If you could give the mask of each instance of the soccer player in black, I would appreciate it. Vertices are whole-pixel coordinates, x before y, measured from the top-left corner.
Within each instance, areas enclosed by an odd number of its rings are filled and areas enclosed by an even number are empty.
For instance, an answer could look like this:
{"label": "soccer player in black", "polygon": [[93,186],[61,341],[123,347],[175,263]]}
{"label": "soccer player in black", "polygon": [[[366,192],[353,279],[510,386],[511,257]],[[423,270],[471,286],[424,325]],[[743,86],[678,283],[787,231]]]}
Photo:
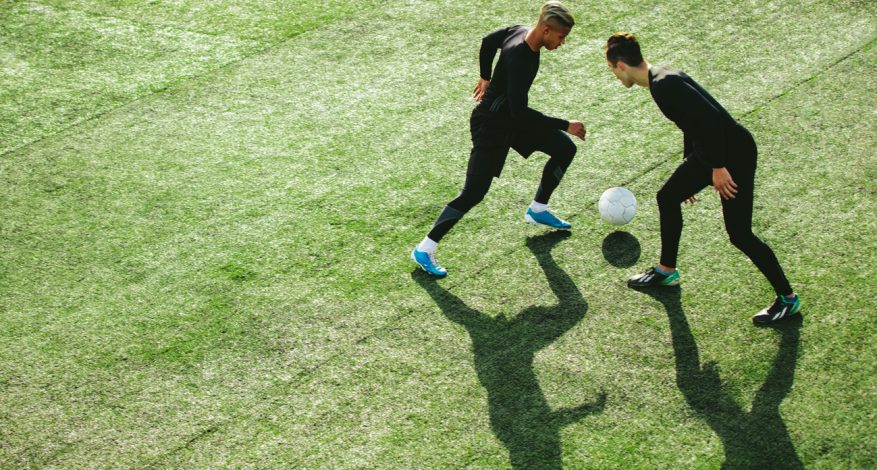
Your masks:
{"label": "soccer player in black", "polygon": [[683,201],[696,202],[695,194],[710,184],[721,197],[725,226],[732,244],[746,254],[769,281],[778,296],[773,304],[752,317],[755,324],[765,324],[795,315],[799,312],[801,304],[791,287],[776,257],[770,247],[752,233],[753,197],[757,155],[757,147],[752,135],[741,125],[704,89],[685,73],[665,66],[653,66],[643,59],[638,41],[632,33],[616,33],[607,40],[606,57],[609,68],[627,89],[635,84],[648,88],[660,111],[681,129],[684,135],[684,160],[658,192],[657,199],[660,215],[661,257],[658,265],[627,280],[630,287],[673,286],[679,285],[680,275],[676,268],[677,254],[683,224],[681,206]]}
{"label": "soccer player in black", "polygon": [[[559,1],[548,1],[542,6],[537,24],[532,28],[518,25],[497,30],[483,38],[479,55],[480,78],[473,93],[474,99],[479,102],[471,114],[470,127],[473,143],[462,193],[448,203],[425,238],[412,250],[411,257],[419,266],[432,275],[444,277],[448,272],[436,262],[434,253],[438,242],[467,212],[482,200],[488,191],[494,177],[499,177],[510,147],[526,158],[536,151],[545,152],[550,158],[544,168],[539,187],[524,217],[527,222],[559,229],[568,229],[571,225],[548,211],[548,201],[576,154],[576,146],[564,132],[585,139],[585,129],[582,122],[551,117],[528,107],[528,92],[538,71],[541,48],[553,50],[562,45],[574,24],[574,18]],[[492,75],[491,70],[497,50],[501,51]]]}

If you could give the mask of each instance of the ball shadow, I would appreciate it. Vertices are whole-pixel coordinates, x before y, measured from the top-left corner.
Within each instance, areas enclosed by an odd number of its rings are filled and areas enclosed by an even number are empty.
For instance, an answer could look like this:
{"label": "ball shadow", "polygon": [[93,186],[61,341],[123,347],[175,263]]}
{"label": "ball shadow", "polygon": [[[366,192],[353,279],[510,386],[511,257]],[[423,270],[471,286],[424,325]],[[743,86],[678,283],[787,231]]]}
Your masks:
{"label": "ball shadow", "polygon": [[637,263],[641,253],[640,243],[637,238],[627,232],[619,231],[615,231],[604,238],[602,245],[602,252],[605,259],[615,267],[624,268],[630,267]]}

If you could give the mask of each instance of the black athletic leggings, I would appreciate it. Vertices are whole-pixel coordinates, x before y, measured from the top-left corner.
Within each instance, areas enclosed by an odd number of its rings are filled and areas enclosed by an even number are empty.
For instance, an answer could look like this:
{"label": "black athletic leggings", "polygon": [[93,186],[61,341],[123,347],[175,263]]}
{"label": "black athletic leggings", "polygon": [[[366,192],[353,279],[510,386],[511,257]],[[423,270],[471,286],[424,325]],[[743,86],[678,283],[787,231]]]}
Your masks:
{"label": "black athletic leggings", "polygon": [[[445,207],[427,237],[437,242],[470,210],[483,200],[489,189],[493,179],[500,171],[490,161],[504,161],[508,148],[483,147],[476,145],[472,150],[469,160],[465,182],[461,193]],[[543,170],[539,187],[534,198],[536,202],[547,203],[574,158],[577,148],[570,138],[560,130],[547,130],[542,132],[525,135],[513,142],[512,148],[527,157],[534,151],[541,151],[550,157]]]}
{"label": "black athletic leggings", "polygon": [[[728,169],[738,189],[735,199],[721,199],[725,226],[732,244],[744,253],[766,277],[778,295],[788,295],[792,293],[792,289],[775,255],[769,246],[752,233],[752,222],[756,155],[753,142],[751,150],[744,153],[748,156]],[[692,159],[686,159],[676,170],[657,193],[657,200],[660,214],[661,254],[661,264],[670,267],[676,267],[678,249],[683,224],[681,204],[704,188],[712,183],[711,169]]]}

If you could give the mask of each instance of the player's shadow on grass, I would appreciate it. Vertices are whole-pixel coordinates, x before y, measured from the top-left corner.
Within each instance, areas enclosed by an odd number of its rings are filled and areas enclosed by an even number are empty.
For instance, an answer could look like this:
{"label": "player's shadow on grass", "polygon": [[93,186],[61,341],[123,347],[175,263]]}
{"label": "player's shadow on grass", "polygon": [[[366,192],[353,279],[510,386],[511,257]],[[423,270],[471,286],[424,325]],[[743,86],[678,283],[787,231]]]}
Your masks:
{"label": "player's shadow on grass", "polygon": [[611,264],[616,267],[625,268],[632,266],[638,261],[641,253],[641,248],[638,239],[630,233],[621,231],[615,231],[605,237],[602,243],[602,252],[605,259]]}
{"label": "player's shadow on grass", "polygon": [[490,423],[493,432],[508,450],[513,468],[537,468],[544,469],[561,468],[560,429],[590,414],[602,412],[607,398],[602,393],[595,401],[570,408],[551,409],[538,382],[533,366],[534,357],[537,352],[549,345],[579,322],[585,315],[588,305],[571,278],[557,265],[550,252],[556,243],[570,235],[566,232],[553,232],[545,235],[528,239],[527,246],[532,252],[546,275],[550,288],[559,301],[555,306],[531,306],[510,319],[503,315],[491,317],[469,307],[460,299],[440,286],[434,279],[419,271],[411,275],[431,296],[447,318],[465,327],[471,338],[477,376],[487,392]]}
{"label": "player's shadow on grass", "polygon": [[680,301],[681,289],[653,288],[641,290],[663,304],[668,316],[675,355],[677,385],[692,409],[707,422],[724,444],[725,460],[722,468],[803,468],[779,411],[779,406],[790,390],[793,384],[800,338],[801,317],[797,316],[770,326],[780,337],[779,348],[767,377],[753,399],[751,411],[747,412],[722,385],[718,370],[714,363],[701,364],[697,345],[688,323]]}

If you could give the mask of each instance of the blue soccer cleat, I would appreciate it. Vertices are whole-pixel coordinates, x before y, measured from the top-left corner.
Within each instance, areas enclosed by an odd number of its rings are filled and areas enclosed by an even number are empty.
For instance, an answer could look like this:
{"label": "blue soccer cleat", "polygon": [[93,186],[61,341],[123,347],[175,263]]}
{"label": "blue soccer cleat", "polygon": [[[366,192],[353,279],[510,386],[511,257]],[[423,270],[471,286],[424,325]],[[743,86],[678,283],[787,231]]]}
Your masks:
{"label": "blue soccer cleat", "polygon": [[571,224],[566,221],[559,218],[547,210],[540,212],[535,212],[529,207],[525,215],[525,221],[532,224],[547,226],[556,229],[567,229],[571,228]]}
{"label": "blue soccer cleat", "polygon": [[439,265],[435,258],[434,253],[427,252],[418,250],[415,246],[411,253],[411,259],[417,263],[423,270],[432,275],[438,277],[445,277],[447,273],[446,269]]}

